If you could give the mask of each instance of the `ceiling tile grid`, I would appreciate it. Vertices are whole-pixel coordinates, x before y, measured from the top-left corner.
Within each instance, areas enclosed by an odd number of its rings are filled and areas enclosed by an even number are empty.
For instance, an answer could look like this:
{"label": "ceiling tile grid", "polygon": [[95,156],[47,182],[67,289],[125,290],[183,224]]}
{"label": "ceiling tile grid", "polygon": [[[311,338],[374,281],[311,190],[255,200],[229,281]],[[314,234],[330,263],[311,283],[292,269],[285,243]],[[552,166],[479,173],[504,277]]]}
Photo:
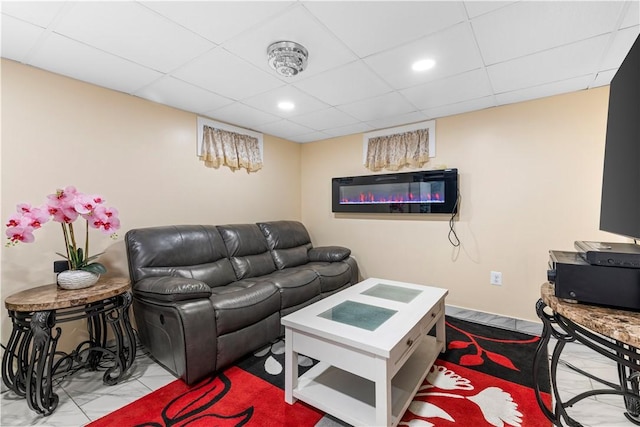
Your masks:
{"label": "ceiling tile grid", "polygon": [[[177,108],[300,143],[390,127],[600,86],[607,85],[640,32],[640,1],[354,1],[324,2],[304,1],[1,1],[1,57]],[[308,68],[295,77],[278,76],[267,64],[267,46],[282,39],[300,43],[309,50]],[[435,59],[433,69],[415,73],[410,65],[418,59]],[[294,110],[280,111],[278,103],[285,100],[295,104]]]}

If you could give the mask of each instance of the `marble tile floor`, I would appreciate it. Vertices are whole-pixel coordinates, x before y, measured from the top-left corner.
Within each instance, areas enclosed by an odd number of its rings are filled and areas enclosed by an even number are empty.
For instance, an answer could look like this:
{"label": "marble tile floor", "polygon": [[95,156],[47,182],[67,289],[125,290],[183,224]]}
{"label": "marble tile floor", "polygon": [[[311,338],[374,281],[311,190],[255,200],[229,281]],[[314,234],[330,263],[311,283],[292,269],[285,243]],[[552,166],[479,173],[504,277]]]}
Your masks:
{"label": "marble tile floor", "polygon": [[[47,417],[40,416],[29,409],[26,401],[4,387],[0,397],[0,426],[7,427],[32,426],[72,427],[85,425],[173,381],[175,377],[157,364],[140,349],[129,378],[120,384],[111,387],[103,385],[101,380],[102,372],[79,372],[57,384],[56,391],[60,399],[59,406],[53,414]],[[633,426],[624,416],[624,404],[621,396],[597,396],[585,399],[568,410],[569,414],[586,427],[614,427]],[[617,382],[617,373],[615,364],[606,358],[579,344],[568,344],[562,355],[562,360],[608,381]],[[542,324],[447,306],[446,314],[459,318],[532,334],[539,335],[542,329]],[[587,390],[604,388],[599,383],[581,375],[562,364],[558,367],[558,381],[563,399],[569,398]],[[330,417],[325,417],[315,427],[332,427],[345,425]]]}

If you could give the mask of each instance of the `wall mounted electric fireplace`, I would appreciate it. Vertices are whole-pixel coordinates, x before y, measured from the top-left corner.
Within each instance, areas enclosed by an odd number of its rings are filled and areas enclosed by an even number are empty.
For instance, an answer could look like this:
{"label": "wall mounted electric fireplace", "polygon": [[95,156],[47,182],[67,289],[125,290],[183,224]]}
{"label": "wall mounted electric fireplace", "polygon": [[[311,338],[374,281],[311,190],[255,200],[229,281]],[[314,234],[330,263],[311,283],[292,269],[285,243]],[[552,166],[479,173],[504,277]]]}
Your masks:
{"label": "wall mounted electric fireplace", "polygon": [[420,171],[411,172],[336,178],[332,178],[332,212],[360,213],[435,213],[448,214],[457,212],[458,182],[458,169],[446,169],[444,170]]}

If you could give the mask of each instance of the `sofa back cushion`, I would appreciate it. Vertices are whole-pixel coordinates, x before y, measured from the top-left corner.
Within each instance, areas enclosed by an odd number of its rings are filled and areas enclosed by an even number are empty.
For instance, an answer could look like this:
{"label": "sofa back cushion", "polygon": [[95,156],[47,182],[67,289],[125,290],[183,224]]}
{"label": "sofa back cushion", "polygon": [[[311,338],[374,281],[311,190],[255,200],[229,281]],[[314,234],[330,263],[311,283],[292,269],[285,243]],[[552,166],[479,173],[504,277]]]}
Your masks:
{"label": "sofa back cushion", "polygon": [[226,285],[236,280],[235,274],[227,255],[226,247],[216,227],[204,225],[180,225],[178,226],[166,226],[132,229],[126,233],[125,239],[131,279],[133,283],[147,277],[168,276],[193,278],[204,282],[213,287]]}
{"label": "sofa back cushion", "polygon": [[266,239],[256,224],[236,224],[234,225],[221,225],[217,227],[226,247],[228,255],[238,280],[265,275],[271,273],[277,269],[269,251]]}
{"label": "sofa back cushion", "polygon": [[295,221],[275,221],[271,222],[263,222],[257,224],[267,241],[271,254],[278,269],[294,267],[309,262],[308,250],[312,248],[310,237],[305,227],[302,223]]}

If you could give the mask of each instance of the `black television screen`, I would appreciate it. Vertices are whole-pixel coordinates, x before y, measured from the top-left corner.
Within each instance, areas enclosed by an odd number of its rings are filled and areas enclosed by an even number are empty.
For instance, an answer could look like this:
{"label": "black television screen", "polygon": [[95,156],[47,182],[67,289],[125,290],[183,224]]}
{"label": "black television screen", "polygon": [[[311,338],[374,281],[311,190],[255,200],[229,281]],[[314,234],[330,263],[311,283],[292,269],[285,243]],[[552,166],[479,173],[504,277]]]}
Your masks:
{"label": "black television screen", "polygon": [[600,230],[636,239],[640,239],[640,35],[636,40],[611,82],[609,100],[602,187],[600,221]]}

